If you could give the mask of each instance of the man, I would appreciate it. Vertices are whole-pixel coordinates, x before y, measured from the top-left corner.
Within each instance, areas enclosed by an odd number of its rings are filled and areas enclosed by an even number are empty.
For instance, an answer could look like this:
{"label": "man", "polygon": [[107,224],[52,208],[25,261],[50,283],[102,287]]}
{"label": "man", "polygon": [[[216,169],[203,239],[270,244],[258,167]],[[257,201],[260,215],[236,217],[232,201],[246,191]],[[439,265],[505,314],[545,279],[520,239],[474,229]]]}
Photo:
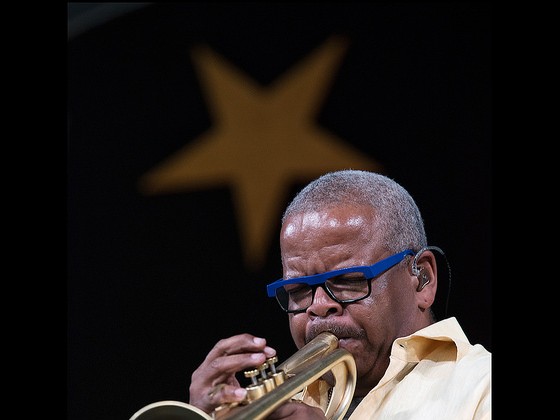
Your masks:
{"label": "man", "polygon": [[[353,401],[346,415],[350,420],[373,419],[491,419],[491,354],[482,345],[471,345],[454,317],[437,321],[431,309],[438,287],[438,273],[435,253],[440,248],[428,246],[421,214],[410,194],[390,178],[372,172],[345,170],[326,174],[306,186],[288,206],[283,216],[280,237],[283,279],[269,285],[268,289],[288,314],[291,334],[299,349],[323,331],[330,331],[339,338],[339,347],[347,350],[355,357],[357,378]],[[222,404],[244,400],[246,391],[235,378],[235,372],[258,366],[275,354],[275,350],[267,346],[265,339],[242,333],[218,342],[192,376],[189,403],[209,413]],[[325,419],[318,397],[300,402],[285,402],[268,419]]]}

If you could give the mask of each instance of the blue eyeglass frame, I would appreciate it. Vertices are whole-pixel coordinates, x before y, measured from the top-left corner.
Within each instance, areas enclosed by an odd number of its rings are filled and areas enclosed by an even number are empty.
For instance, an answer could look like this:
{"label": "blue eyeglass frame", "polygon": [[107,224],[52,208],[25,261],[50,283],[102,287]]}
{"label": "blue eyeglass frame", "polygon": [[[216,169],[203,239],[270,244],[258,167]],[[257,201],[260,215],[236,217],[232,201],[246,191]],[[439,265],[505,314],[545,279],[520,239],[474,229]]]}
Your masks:
{"label": "blue eyeglass frame", "polygon": [[287,279],[281,278],[274,282],[267,285],[267,291],[268,297],[276,297],[276,290],[281,287],[286,285],[298,283],[304,283],[311,286],[326,282],[329,278],[348,273],[361,272],[365,274],[368,280],[377,276],[383,272],[397,264],[401,261],[408,255],[416,255],[411,249],[408,249],[381,260],[369,266],[357,266],[344,268],[323,273]]}

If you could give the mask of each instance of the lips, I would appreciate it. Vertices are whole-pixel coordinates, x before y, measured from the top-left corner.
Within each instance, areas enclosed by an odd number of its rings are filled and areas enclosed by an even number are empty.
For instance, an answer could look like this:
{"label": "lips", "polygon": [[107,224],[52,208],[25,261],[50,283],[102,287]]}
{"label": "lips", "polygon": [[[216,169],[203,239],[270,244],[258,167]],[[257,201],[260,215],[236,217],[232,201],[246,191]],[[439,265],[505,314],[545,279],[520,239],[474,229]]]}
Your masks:
{"label": "lips", "polygon": [[353,338],[347,337],[342,337],[344,338],[339,338],[339,347],[345,347],[348,342]]}

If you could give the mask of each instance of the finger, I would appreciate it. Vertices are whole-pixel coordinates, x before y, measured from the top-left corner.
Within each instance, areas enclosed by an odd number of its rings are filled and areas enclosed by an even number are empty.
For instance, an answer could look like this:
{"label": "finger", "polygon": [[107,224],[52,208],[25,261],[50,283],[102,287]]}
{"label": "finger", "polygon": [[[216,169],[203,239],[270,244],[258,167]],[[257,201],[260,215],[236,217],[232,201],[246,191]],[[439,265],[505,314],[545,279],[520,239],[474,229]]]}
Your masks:
{"label": "finger", "polygon": [[266,340],[247,334],[244,334],[220,340],[209,353],[205,360],[193,374],[193,378],[203,378],[206,386],[212,385],[213,386],[219,383],[230,383],[235,373],[248,368],[253,368],[262,364],[266,361],[266,358],[274,356],[276,352],[273,348],[266,346]]}
{"label": "finger", "polygon": [[[267,357],[271,357],[276,354],[275,350],[265,345],[267,340],[248,334],[242,334],[220,340],[208,354],[203,362],[192,374],[189,390],[190,400],[192,404],[210,411],[223,402],[235,402],[243,399],[247,391],[239,385],[235,375],[239,371],[261,365],[265,362]],[[228,385],[224,390],[220,389],[215,390],[214,387],[222,383]]]}
{"label": "finger", "polygon": [[207,358],[212,359],[223,356],[246,353],[257,352],[264,352],[268,358],[275,355],[276,351],[266,345],[266,339],[245,333],[220,340],[208,354]]}
{"label": "finger", "polygon": [[208,395],[208,404],[215,407],[223,404],[230,403],[240,402],[244,400],[247,394],[246,389],[233,386],[222,383],[210,388]]}
{"label": "finger", "polygon": [[208,372],[208,376],[214,378],[212,382],[213,385],[220,383],[229,383],[228,379],[235,375],[235,373],[248,369],[253,369],[264,364],[267,358],[264,353],[247,353],[245,354],[239,354],[221,357],[215,359],[210,363],[206,372]]}
{"label": "finger", "polygon": [[267,418],[267,420],[277,420],[281,419],[300,420],[312,420],[310,419],[325,420],[325,413],[318,407],[313,407],[301,402],[288,402],[281,405],[272,413]]}
{"label": "finger", "polygon": [[[209,365],[202,365],[194,371],[189,389],[190,399],[198,404],[202,404],[206,406],[209,402],[222,401],[221,395],[230,395],[235,394],[235,389],[240,389],[241,387],[234,373],[229,373],[237,370],[228,367],[224,360],[242,357],[239,355],[234,356],[222,357],[215,360]],[[264,360],[263,354],[253,354],[254,360],[260,362]],[[215,388],[220,384],[229,386],[222,392],[219,388]],[[221,398],[214,398],[219,394]],[[233,366],[237,365],[233,362]],[[245,392],[244,390],[237,392]],[[261,358],[259,361],[259,355]]]}

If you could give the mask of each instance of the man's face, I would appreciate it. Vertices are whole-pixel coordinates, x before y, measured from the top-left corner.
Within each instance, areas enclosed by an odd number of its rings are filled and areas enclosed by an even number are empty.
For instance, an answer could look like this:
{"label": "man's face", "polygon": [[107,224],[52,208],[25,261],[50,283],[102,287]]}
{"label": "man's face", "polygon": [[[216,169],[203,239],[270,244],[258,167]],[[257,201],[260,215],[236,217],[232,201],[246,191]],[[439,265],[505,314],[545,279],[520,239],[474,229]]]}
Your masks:
{"label": "man's face", "polygon": [[[328,330],[339,336],[339,346],[351,352],[356,360],[358,375],[356,395],[363,395],[378,383],[388,365],[391,346],[395,338],[411,333],[412,316],[415,306],[413,282],[407,269],[397,265],[372,280],[372,292],[368,298],[353,303],[341,304],[331,299],[321,287],[317,288],[311,306],[303,313],[289,315],[290,329],[296,345],[300,348],[321,332]],[[382,248],[374,214],[369,207],[341,206],[332,209],[296,214],[286,220],[279,235],[283,264],[284,278],[300,277],[352,266],[370,265],[392,254]]]}

